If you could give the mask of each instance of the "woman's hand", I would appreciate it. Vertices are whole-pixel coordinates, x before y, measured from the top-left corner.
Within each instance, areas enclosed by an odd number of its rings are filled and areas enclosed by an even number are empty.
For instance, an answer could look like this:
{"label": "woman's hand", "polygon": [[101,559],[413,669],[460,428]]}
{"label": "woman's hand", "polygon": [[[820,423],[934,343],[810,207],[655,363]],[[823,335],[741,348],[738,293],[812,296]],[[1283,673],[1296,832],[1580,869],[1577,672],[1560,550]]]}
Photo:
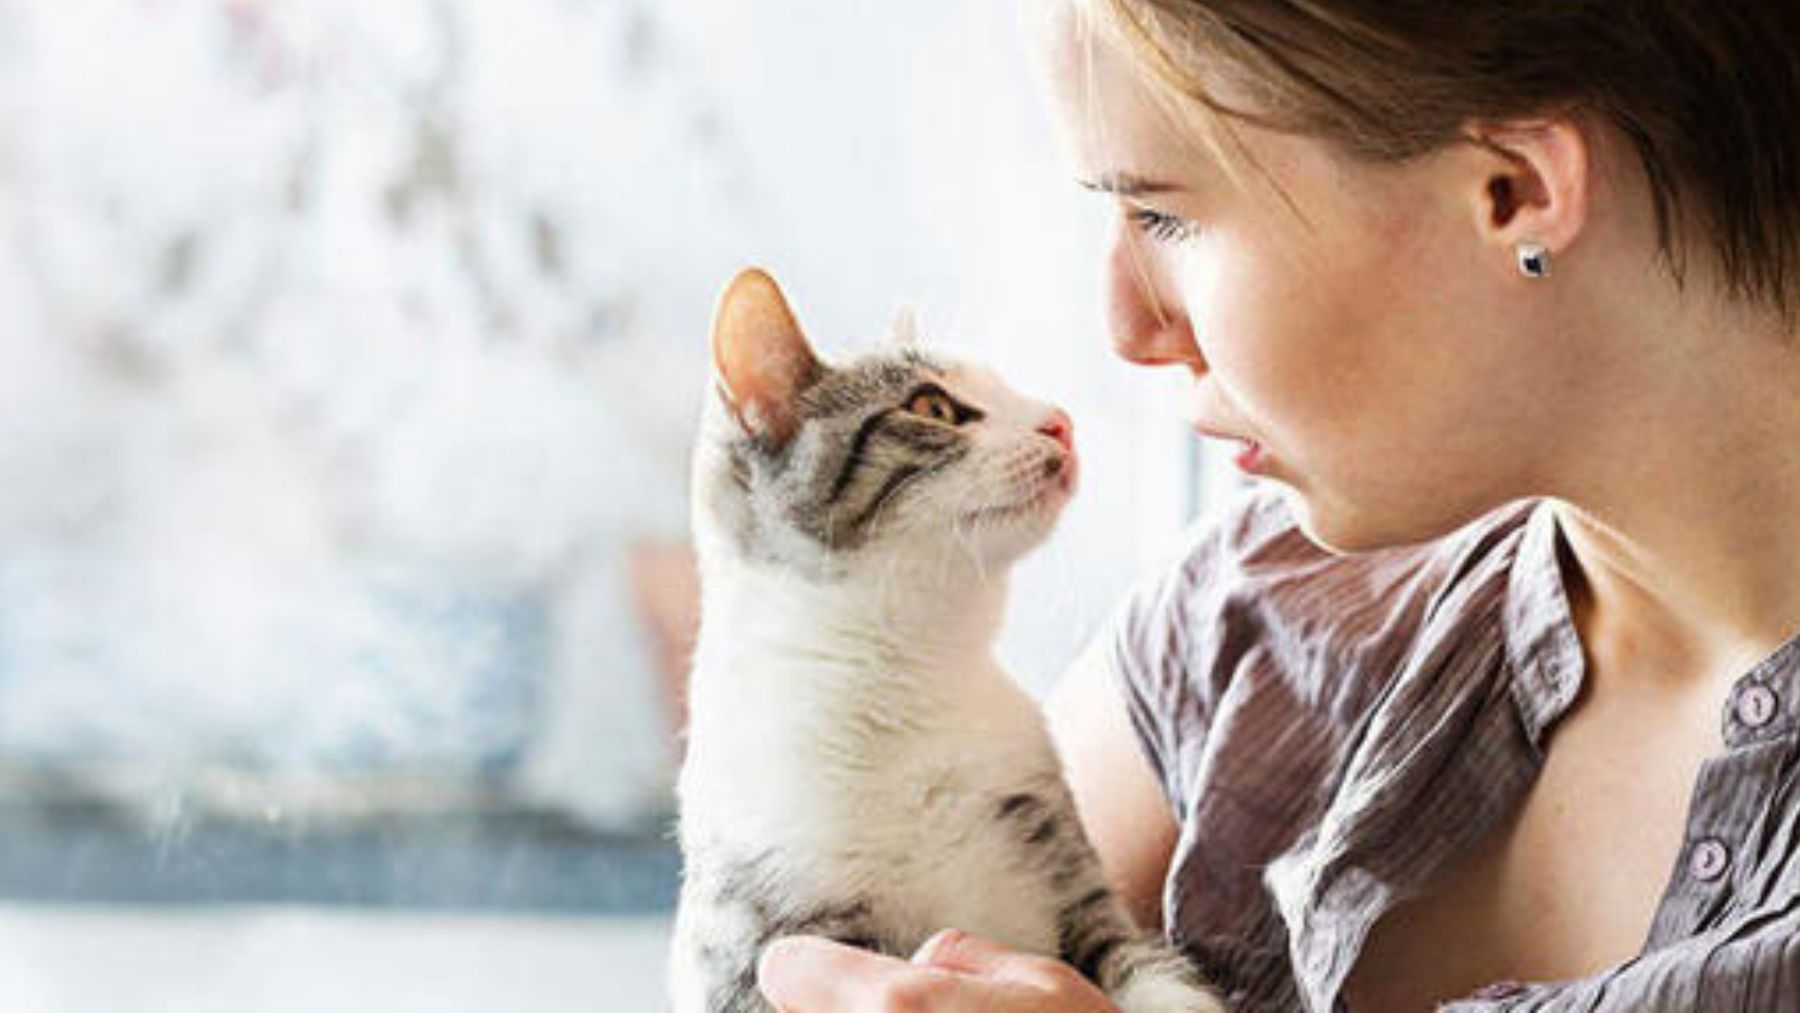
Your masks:
{"label": "woman's hand", "polygon": [[776,940],[763,950],[758,967],[759,988],[780,1013],[906,1013],[911,1010],[945,1013],[1118,1013],[1117,1008],[1095,987],[1070,966],[1047,957],[1024,953],[948,928],[931,937],[907,962],[813,936],[794,936]]}

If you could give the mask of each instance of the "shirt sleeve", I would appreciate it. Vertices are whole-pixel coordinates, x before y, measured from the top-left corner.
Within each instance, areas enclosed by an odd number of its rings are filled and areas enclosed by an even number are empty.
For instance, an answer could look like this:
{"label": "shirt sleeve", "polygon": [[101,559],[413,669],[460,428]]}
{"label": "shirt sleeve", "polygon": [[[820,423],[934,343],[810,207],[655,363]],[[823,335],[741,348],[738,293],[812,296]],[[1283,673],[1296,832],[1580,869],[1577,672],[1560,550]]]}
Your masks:
{"label": "shirt sleeve", "polygon": [[1140,745],[1179,823],[1191,799],[1185,759],[1199,755],[1209,725],[1214,693],[1199,669],[1218,670],[1216,652],[1230,640],[1223,635],[1224,616],[1220,603],[1236,570],[1235,556],[1248,533],[1270,522],[1270,515],[1281,508],[1268,492],[1248,494],[1189,530],[1176,557],[1133,590],[1111,617],[1105,652]]}
{"label": "shirt sleeve", "polygon": [[1199,732],[1185,727],[1177,715],[1192,711],[1192,701],[1178,645],[1180,632],[1177,599],[1181,589],[1177,573],[1167,573],[1135,590],[1113,616],[1106,653],[1138,742],[1174,812],[1182,812],[1182,786],[1178,777],[1180,745],[1185,736]]}
{"label": "shirt sleeve", "polygon": [[1601,974],[1568,982],[1490,985],[1484,996],[1440,1006],[1440,1013],[1628,1013],[1800,1013],[1800,893],[1771,909],[1763,909],[1719,930],[1694,936],[1651,952]]}

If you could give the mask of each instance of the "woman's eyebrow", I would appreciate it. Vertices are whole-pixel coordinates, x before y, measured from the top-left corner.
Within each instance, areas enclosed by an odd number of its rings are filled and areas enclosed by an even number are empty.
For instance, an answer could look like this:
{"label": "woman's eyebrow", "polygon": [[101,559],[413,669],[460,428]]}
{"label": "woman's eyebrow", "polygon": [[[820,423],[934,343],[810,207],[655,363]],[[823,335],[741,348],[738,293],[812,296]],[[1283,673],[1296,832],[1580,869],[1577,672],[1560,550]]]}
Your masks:
{"label": "woman's eyebrow", "polygon": [[1177,184],[1147,179],[1125,172],[1103,174],[1095,180],[1077,179],[1078,184],[1089,190],[1125,197],[1134,197],[1178,191],[1183,188]]}

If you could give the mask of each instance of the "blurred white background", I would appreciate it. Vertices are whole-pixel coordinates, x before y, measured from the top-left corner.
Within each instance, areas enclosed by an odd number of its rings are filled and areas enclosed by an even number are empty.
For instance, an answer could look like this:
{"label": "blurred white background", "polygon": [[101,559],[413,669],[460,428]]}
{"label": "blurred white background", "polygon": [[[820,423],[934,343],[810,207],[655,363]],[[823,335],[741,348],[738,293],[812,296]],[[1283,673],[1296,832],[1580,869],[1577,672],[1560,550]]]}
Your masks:
{"label": "blurred white background", "polygon": [[1059,161],[1007,2],[762,0],[0,0],[0,621],[0,797],[15,815],[0,852],[0,1005],[17,1010],[656,1009],[671,866],[665,853],[673,721],[657,618],[680,589],[632,560],[680,558],[687,446],[705,378],[705,331],[715,290],[742,263],[770,266],[827,354],[875,338],[902,304],[917,307],[925,335],[976,350],[1022,387],[1070,409],[1084,466],[1083,490],[1052,543],[1020,567],[1002,656],[1035,691],[1046,687],[1192,510],[1192,448],[1165,382],[1111,360],[1096,303],[1106,209],[1082,196]]}

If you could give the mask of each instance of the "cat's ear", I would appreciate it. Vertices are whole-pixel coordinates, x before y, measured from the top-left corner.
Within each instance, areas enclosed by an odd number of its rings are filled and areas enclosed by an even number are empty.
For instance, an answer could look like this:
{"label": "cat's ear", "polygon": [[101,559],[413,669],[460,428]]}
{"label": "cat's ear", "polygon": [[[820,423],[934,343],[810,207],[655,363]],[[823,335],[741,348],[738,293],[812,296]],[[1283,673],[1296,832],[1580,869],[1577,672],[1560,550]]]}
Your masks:
{"label": "cat's ear", "polygon": [[888,341],[896,347],[905,348],[915,347],[920,343],[919,330],[916,312],[911,305],[902,305],[896,312],[888,333]]}
{"label": "cat's ear", "polygon": [[722,398],[747,433],[773,446],[784,446],[799,428],[798,398],[801,392],[818,378],[821,368],[775,280],[759,268],[748,268],[738,273],[727,285],[717,304],[712,322],[711,343],[715,375]]}

